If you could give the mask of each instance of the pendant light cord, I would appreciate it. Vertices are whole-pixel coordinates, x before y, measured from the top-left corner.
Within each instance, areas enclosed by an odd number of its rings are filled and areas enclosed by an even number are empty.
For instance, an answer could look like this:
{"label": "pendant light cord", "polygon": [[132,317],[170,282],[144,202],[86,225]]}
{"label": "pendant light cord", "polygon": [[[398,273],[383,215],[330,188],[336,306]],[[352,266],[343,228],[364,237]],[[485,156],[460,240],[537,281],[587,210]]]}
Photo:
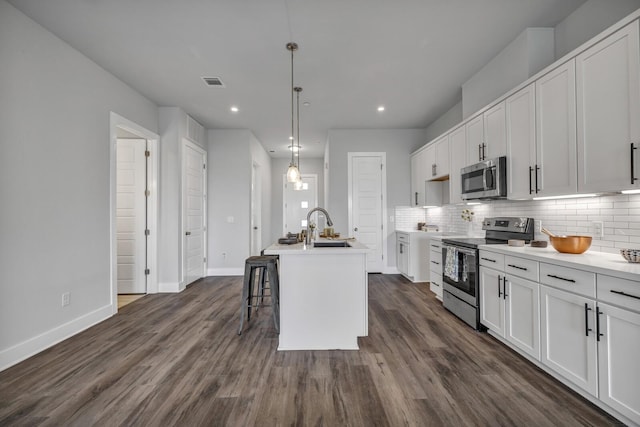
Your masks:
{"label": "pendant light cord", "polygon": [[294,158],[294,127],[294,50],[292,47],[291,52],[291,157],[291,163],[295,165]]}

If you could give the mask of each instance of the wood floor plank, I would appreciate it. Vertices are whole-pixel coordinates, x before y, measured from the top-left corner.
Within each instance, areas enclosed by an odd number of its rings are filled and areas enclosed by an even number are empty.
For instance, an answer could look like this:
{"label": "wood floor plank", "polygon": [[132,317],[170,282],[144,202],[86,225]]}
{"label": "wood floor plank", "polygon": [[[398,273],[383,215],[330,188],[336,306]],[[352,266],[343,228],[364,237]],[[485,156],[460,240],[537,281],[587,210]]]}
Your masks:
{"label": "wood floor plank", "polygon": [[238,337],[237,333],[242,277],[219,277],[200,280],[178,295],[148,295],[122,308],[117,315],[9,369],[0,373],[0,426],[44,425],[60,426],[116,425],[325,426],[605,426],[614,425],[618,422],[485,333],[476,332],[446,311],[424,283],[413,284],[398,275],[369,275],[369,336],[359,338],[360,351],[277,351],[278,336],[273,326],[270,308],[261,307]]}

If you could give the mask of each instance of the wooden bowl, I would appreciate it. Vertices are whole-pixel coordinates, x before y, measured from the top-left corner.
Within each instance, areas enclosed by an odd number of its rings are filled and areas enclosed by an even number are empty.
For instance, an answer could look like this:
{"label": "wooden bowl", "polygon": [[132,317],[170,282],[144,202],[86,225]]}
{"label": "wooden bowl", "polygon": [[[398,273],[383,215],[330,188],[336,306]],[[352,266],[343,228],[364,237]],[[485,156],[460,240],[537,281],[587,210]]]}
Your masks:
{"label": "wooden bowl", "polygon": [[565,253],[576,254],[580,254],[588,250],[591,245],[592,241],[592,237],[588,236],[558,236],[552,237],[550,236],[549,238],[552,245],[558,252]]}

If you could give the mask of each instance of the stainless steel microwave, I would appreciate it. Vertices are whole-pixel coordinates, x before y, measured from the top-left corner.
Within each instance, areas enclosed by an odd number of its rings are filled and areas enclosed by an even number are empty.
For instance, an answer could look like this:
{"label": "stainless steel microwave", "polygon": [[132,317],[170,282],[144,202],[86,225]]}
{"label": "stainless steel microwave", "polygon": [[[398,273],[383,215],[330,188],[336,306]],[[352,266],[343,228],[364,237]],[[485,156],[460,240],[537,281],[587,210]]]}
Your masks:
{"label": "stainless steel microwave", "polygon": [[461,196],[463,200],[484,199],[495,199],[506,198],[507,193],[506,184],[506,156],[486,160],[466,167],[461,169]]}

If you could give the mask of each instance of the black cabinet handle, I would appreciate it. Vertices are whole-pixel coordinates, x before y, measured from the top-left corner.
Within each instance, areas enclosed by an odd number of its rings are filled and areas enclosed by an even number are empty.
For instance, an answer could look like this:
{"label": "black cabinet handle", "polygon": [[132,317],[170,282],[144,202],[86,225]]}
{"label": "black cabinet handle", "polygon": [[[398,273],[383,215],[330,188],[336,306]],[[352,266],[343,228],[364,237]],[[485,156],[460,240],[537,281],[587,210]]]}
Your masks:
{"label": "black cabinet handle", "polygon": [[638,149],[636,148],[634,143],[630,143],[630,151],[631,179],[631,183],[632,185],[639,179],[635,177],[634,162],[634,150]]}
{"label": "black cabinet handle", "polygon": [[480,259],[487,261],[495,263],[498,261],[491,259],[483,257]]}
{"label": "black cabinet handle", "polygon": [[584,304],[585,310],[585,333],[587,337],[589,336],[589,332],[593,330],[588,326],[588,312],[592,310],[588,305],[587,303]]}
{"label": "black cabinet handle", "polygon": [[438,265],[439,265],[441,264],[435,261],[431,261],[431,263]]}
{"label": "black cabinet handle", "polygon": [[600,311],[598,306],[596,306],[596,337],[598,342],[600,341],[600,337],[604,335],[600,333],[600,315],[604,313]]}
{"label": "black cabinet handle", "polygon": [[502,276],[498,275],[498,297],[501,298],[502,298],[501,285],[501,277]]}
{"label": "black cabinet handle", "polygon": [[541,169],[536,163],[535,168],[535,191],[537,194],[540,190],[538,184],[538,171]]}
{"label": "black cabinet handle", "polygon": [[640,296],[632,295],[633,294],[628,294],[622,291],[610,290],[610,292],[616,294],[621,295],[632,298],[636,299],[640,299]]}
{"label": "black cabinet handle", "polygon": [[482,151],[481,153],[482,148],[481,144],[478,145],[479,153],[479,161],[483,160],[482,159]]}
{"label": "black cabinet handle", "polygon": [[520,270],[527,271],[528,269],[524,267],[522,267],[515,265],[512,264],[508,264],[509,267],[515,268]]}
{"label": "black cabinet handle", "polygon": [[486,150],[486,145],[484,142],[482,145],[482,160],[486,160],[486,153],[485,148]]}
{"label": "black cabinet handle", "polygon": [[417,207],[418,203],[418,192],[415,192],[415,204]]}
{"label": "black cabinet handle", "polygon": [[564,281],[574,283],[576,283],[576,281],[572,279],[569,279],[558,276],[557,275],[547,274],[547,276],[553,278]]}
{"label": "black cabinet handle", "polygon": [[533,167],[529,166],[529,194],[531,194],[533,193],[532,182],[532,172],[534,171]]}
{"label": "black cabinet handle", "polygon": [[503,297],[506,301],[506,297],[508,297],[507,293],[506,292],[506,276],[504,276],[502,282],[503,280]]}

